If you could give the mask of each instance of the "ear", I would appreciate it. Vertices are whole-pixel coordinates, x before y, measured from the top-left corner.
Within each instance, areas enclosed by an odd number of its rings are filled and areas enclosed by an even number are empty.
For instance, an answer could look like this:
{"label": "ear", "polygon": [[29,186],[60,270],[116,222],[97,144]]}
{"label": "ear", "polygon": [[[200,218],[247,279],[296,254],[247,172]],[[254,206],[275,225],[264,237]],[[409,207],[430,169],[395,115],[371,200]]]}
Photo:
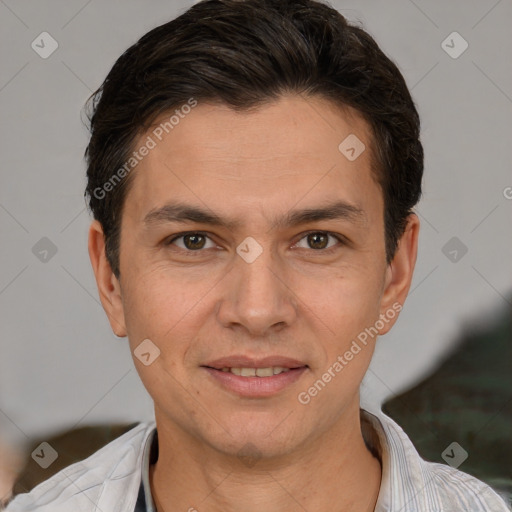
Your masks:
{"label": "ear", "polygon": [[384,328],[379,330],[380,335],[386,334],[394,324],[405,301],[410,288],[417,256],[417,251],[419,231],[420,225],[418,217],[414,214],[410,214],[407,219],[406,227],[402,236],[399,241],[395,254],[391,263],[387,266],[380,313],[385,316]]}
{"label": "ear", "polygon": [[100,223],[95,219],[89,228],[88,249],[91,262],[94,272],[101,302],[106,313],[113,332],[119,337],[123,337],[127,336],[120,285],[119,281],[114,274],[107,259],[105,251],[105,240],[103,231]]}

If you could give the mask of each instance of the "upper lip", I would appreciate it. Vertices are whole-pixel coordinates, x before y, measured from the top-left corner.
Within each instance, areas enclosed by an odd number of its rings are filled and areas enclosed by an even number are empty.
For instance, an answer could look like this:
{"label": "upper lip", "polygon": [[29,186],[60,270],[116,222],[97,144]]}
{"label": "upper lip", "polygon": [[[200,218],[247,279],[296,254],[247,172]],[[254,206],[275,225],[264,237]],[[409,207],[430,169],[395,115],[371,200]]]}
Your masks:
{"label": "upper lip", "polygon": [[201,366],[204,366],[218,369],[227,368],[265,368],[272,367],[295,368],[308,366],[301,361],[286,357],[276,355],[262,358],[253,358],[241,355],[235,355],[216,359]]}

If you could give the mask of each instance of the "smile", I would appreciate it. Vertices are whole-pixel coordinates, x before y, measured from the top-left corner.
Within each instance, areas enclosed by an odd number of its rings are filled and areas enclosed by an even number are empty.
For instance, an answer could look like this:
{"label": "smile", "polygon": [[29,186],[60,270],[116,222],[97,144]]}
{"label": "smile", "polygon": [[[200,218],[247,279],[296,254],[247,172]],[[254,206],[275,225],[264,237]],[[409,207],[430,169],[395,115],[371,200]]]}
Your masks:
{"label": "smile", "polygon": [[293,385],[309,368],[305,366],[291,368],[278,366],[260,367],[229,367],[215,368],[207,366],[203,366],[202,368],[208,373],[214,384],[222,389],[240,397],[249,398],[268,398],[276,395]]}
{"label": "smile", "polygon": [[290,371],[290,368],[286,368],[277,366],[275,367],[258,368],[254,368],[234,367],[235,368],[224,367],[220,370],[223,372],[231,372],[232,374],[244,377],[270,377],[281,373]]}

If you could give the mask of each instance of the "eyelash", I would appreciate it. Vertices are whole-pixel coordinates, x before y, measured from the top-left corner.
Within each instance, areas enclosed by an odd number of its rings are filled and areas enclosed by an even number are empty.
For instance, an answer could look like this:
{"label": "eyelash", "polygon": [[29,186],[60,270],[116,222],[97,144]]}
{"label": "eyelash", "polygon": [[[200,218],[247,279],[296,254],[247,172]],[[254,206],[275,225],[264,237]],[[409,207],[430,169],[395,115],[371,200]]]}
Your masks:
{"label": "eyelash", "polygon": [[[312,230],[302,234],[301,238],[297,241],[295,245],[308,236],[312,234],[321,234],[334,237],[340,244],[326,249],[308,249],[311,251],[325,254],[329,254],[340,248],[340,246],[347,245],[346,239],[341,235],[326,231]],[[167,246],[172,245],[175,241],[188,235],[200,235],[212,241],[208,234],[208,233],[200,231],[189,231],[175,235],[171,238],[167,240],[163,243]],[[200,253],[204,251],[204,249],[193,250],[178,248],[179,250],[189,254]]]}

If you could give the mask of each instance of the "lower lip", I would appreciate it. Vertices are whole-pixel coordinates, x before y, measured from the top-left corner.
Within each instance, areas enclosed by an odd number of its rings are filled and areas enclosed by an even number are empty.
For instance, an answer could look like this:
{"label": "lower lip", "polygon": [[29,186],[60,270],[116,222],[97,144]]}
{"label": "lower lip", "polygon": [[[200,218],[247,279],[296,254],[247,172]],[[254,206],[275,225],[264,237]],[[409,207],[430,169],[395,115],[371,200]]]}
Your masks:
{"label": "lower lip", "polygon": [[225,372],[207,367],[203,367],[210,375],[226,389],[244,397],[260,398],[272,396],[278,393],[298,380],[308,367],[302,367],[294,369],[275,375],[267,377],[246,377],[238,376],[230,372]]}

